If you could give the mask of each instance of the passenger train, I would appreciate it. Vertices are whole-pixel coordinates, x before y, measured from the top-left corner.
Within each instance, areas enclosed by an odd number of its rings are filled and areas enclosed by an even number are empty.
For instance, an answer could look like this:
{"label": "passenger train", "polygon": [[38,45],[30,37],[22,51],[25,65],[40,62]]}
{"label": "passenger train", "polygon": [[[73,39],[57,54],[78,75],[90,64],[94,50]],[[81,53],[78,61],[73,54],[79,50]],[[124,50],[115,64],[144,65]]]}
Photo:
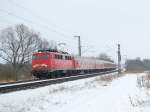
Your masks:
{"label": "passenger train", "polygon": [[55,50],[39,50],[39,51],[33,54],[32,59],[32,72],[33,76],[37,77],[38,78],[54,78],[68,76],[78,74],[90,73],[106,71],[115,70],[117,65],[112,62],[101,60],[100,59],[87,57],[75,56],[68,54],[68,53]]}

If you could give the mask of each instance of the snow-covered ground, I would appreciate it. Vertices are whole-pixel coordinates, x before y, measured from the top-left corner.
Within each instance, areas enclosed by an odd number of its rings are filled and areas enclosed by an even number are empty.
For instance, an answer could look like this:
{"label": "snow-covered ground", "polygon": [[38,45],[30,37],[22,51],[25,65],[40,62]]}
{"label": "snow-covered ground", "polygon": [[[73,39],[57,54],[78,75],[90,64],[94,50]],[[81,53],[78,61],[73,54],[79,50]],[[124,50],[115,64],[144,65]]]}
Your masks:
{"label": "snow-covered ground", "polygon": [[137,85],[137,78],[136,74],[126,74],[126,75],[113,80],[111,82],[103,81],[99,80],[99,77],[93,77],[93,78],[77,80],[78,81],[67,82],[60,84],[52,85],[35,89],[26,90],[5,94],[0,94],[0,112],[150,112],[150,95],[148,90],[141,88],[140,89]]}

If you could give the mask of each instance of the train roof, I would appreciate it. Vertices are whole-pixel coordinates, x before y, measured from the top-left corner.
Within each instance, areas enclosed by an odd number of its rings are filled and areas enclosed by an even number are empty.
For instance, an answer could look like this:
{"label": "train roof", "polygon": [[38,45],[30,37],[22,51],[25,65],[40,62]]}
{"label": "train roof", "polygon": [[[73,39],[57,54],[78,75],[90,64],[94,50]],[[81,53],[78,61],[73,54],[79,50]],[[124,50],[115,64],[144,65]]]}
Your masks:
{"label": "train roof", "polygon": [[51,52],[64,54],[70,54],[68,53],[63,51],[59,51],[56,49],[45,49],[41,50],[38,50],[38,52]]}
{"label": "train roof", "polygon": [[63,51],[59,51],[55,49],[45,49],[41,50],[37,50],[39,51],[33,54],[44,53],[44,52],[47,53],[51,53],[63,55],[68,55],[72,56],[77,59],[91,59],[92,60],[93,59],[102,61],[106,63],[115,63],[113,62],[99,59],[95,57],[90,57],[80,56],[72,55],[68,53]]}
{"label": "train roof", "polygon": [[87,59],[94,60],[92,59],[97,60],[107,63],[113,63],[114,65],[114,62],[103,60],[99,59],[95,57],[91,57],[79,56],[73,56],[77,59]]}
{"label": "train roof", "polygon": [[33,53],[33,55],[43,53],[50,53],[62,55],[71,55],[68,53],[63,51],[59,51],[54,49],[44,49],[42,50],[38,50],[37,52]]}

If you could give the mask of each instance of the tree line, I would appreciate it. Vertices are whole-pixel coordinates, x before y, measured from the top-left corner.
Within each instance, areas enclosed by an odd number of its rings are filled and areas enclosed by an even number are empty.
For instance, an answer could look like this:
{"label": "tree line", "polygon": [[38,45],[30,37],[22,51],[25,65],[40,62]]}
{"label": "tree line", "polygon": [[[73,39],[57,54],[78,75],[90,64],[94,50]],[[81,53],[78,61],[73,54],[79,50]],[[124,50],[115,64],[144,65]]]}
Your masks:
{"label": "tree line", "polygon": [[141,60],[138,56],[136,59],[128,59],[126,62],[126,70],[129,72],[139,72],[150,71],[150,60],[149,59],[145,59]]}

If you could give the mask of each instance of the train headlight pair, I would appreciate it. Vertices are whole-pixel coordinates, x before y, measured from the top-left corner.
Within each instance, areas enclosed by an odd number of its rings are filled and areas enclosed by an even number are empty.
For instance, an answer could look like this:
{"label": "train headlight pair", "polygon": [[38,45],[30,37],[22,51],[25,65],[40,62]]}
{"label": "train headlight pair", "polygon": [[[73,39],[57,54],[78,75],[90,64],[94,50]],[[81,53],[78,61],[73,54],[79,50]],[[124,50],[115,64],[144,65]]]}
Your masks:
{"label": "train headlight pair", "polygon": [[48,65],[46,64],[35,64],[34,63],[33,68],[42,67],[48,67]]}

